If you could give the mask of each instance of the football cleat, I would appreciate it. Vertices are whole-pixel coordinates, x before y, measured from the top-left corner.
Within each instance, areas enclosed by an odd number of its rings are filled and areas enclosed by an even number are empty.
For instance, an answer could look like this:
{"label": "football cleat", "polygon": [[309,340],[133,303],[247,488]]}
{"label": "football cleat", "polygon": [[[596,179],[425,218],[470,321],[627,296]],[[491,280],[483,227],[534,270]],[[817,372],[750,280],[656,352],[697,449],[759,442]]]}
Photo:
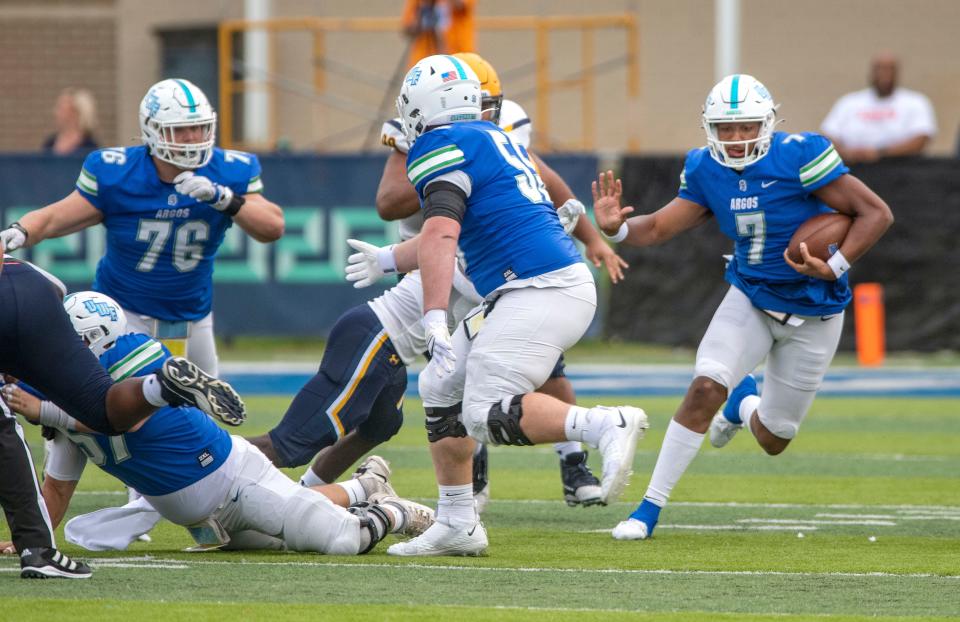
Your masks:
{"label": "football cleat", "polygon": [[600,438],[598,446],[603,456],[603,470],[601,482],[601,503],[608,504],[616,500],[629,482],[637,442],[641,439],[649,425],[645,412],[639,408],[628,406],[619,407],[594,407],[607,411],[606,416],[614,418]]}
{"label": "football cleat", "polygon": [[209,375],[193,363],[182,357],[172,357],[165,360],[161,369],[156,375],[161,385],[161,397],[173,406],[195,406],[209,415],[231,426],[238,426],[243,423],[246,417],[245,405],[237,392],[227,383]]}
{"label": "football cleat", "polygon": [[397,494],[389,480],[391,473],[388,461],[379,456],[373,455],[363,461],[350,477],[360,482],[368,499],[372,501],[373,496],[378,494],[397,498]]}
{"label": "football cleat", "polygon": [[55,548],[41,547],[24,549],[20,555],[21,567],[20,578],[40,579],[53,578],[88,579],[92,573],[91,568],[85,563],[73,560]]}
{"label": "football cleat", "polygon": [[748,374],[730,393],[724,407],[714,416],[709,429],[709,436],[711,445],[717,448],[721,448],[728,444],[738,431],[744,427],[739,413],[741,404],[744,398],[751,395],[758,395],[757,383],[753,374]]}
{"label": "football cleat", "polygon": [[724,416],[722,412],[719,412],[714,415],[709,428],[709,436],[710,444],[716,448],[721,448],[728,444],[737,433],[744,427],[743,424],[736,424],[731,422]]}
{"label": "football cleat", "polygon": [[625,520],[620,522],[612,531],[612,537],[617,540],[642,540],[650,537],[658,521],[659,515],[662,508],[646,499],[644,499],[635,511]]}
{"label": "football cleat", "polygon": [[399,508],[405,519],[402,527],[394,533],[414,537],[424,533],[435,521],[435,513],[431,507],[396,496],[378,492],[368,497],[369,503],[383,505],[392,505]]}
{"label": "football cleat", "polygon": [[490,499],[488,451],[486,444],[480,444],[480,450],[473,457],[473,470],[472,474],[473,492],[477,513],[479,514],[483,512]]}
{"label": "football cleat", "polygon": [[587,465],[588,452],[582,451],[568,454],[560,460],[561,477],[563,485],[564,498],[568,506],[573,507],[580,504],[587,506],[601,503],[602,490],[600,480],[596,478]]}
{"label": "football cleat", "polygon": [[488,545],[487,535],[483,524],[479,522],[470,527],[455,528],[439,522],[434,522],[424,533],[417,537],[407,541],[394,544],[388,547],[387,554],[397,556],[476,556],[482,554],[486,549]]}

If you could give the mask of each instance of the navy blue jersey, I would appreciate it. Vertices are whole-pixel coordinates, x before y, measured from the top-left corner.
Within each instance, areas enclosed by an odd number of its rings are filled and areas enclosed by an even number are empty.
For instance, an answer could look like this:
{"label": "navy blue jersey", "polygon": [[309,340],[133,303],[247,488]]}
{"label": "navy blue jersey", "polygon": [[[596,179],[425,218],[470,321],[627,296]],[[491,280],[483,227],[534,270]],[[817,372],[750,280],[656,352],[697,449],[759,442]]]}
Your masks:
{"label": "navy blue jersey", "polygon": [[[161,181],[147,147],[99,149],[87,156],[76,185],[77,190],[101,212],[107,232],[106,255],[99,261],[93,288],[116,299],[124,309],[168,321],[197,320],[209,314],[212,304],[212,278],[214,257],[233,219],[208,205],[176,192],[173,184]],[[262,191],[259,161],[255,155],[215,148],[210,163],[194,172],[232,189],[237,196]]]}
{"label": "navy blue jersey", "polygon": [[581,262],[581,258],[572,240],[564,232],[548,194],[525,149],[494,124],[484,121],[457,123],[428,131],[417,139],[407,156],[408,176],[422,199],[426,185],[439,177],[458,172],[463,174],[458,185],[465,190],[467,208],[462,224],[459,245],[466,259],[467,273],[480,295],[486,296],[510,280],[531,278]]}
{"label": "navy blue jersey", "polygon": [[[232,448],[232,441],[228,433],[217,426],[211,418],[195,407],[163,407],[151,416],[135,431],[115,436],[74,432],[67,432],[68,436],[94,464],[142,494],[156,496],[172,493],[196,482],[215,470],[226,460]],[[158,371],[170,353],[162,344],[145,335],[132,333],[120,337],[115,344],[100,357],[100,361],[115,380],[136,376],[144,376]]]}
{"label": "navy blue jersey", "polygon": [[851,295],[846,274],[834,282],[802,275],[791,268],[782,257],[796,229],[810,217],[833,211],[812,193],[849,171],[832,145],[826,138],[814,133],[790,134],[775,132],[772,138],[769,153],[762,159],[738,172],[712,160],[706,147],[689,151],[681,176],[679,197],[699,204],[713,213],[722,232],[735,242],[734,257],[727,268],[726,280],[743,291],[758,308],[801,315],[827,315],[841,312],[850,301]]}

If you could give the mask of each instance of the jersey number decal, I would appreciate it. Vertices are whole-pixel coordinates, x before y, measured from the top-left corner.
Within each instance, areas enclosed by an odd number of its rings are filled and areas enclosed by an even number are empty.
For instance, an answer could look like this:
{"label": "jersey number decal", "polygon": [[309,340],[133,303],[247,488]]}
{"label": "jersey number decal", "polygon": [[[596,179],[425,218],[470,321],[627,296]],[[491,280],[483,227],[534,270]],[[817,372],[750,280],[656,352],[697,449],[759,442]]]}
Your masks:
{"label": "jersey number decal", "polygon": [[765,240],[765,218],[763,212],[754,212],[750,213],[736,213],[735,215],[738,235],[742,237],[752,237],[747,259],[749,264],[757,264],[762,263]]}
{"label": "jersey number decal", "polygon": [[509,165],[522,172],[515,177],[518,188],[523,195],[533,203],[550,203],[550,199],[544,184],[532,163],[523,150],[508,134],[500,131],[488,130],[503,157]]}
{"label": "jersey number decal", "polygon": [[[72,432],[67,432],[68,436],[93,463],[98,466],[104,466],[110,457],[104,450],[91,434]],[[127,447],[124,435],[108,436],[109,444],[114,464],[118,464],[130,458],[131,455]]]}
{"label": "jersey number decal", "polygon": [[[173,257],[173,265],[179,272],[186,272],[195,269],[199,263],[203,252],[203,243],[209,239],[209,225],[206,221],[195,220],[185,222],[177,228],[174,238]],[[140,221],[136,240],[149,243],[148,248],[139,262],[136,269],[142,272],[148,272],[154,269],[159,256],[165,247],[173,229],[174,222],[162,220],[144,219]]]}

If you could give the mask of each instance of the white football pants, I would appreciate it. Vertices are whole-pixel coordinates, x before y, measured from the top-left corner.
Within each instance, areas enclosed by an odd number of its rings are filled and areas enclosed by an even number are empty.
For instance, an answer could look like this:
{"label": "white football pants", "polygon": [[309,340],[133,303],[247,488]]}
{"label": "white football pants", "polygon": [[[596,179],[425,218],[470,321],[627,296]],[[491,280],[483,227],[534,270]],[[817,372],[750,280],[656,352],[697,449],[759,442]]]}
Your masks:
{"label": "white football pants", "polygon": [[775,436],[785,439],[794,438],[814,399],[837,348],[843,325],[843,313],[830,316],[802,316],[804,323],[797,327],[782,324],[756,308],[740,290],[732,286],[716,311],[698,349],[694,377],[706,376],[731,390],[766,358],[763,385],[758,415],[762,424]]}
{"label": "white football pants", "polygon": [[[189,323],[189,336],[186,342],[186,357],[207,373],[215,377],[219,376],[218,359],[214,335],[213,312],[200,319]],[[127,319],[127,325],[128,331],[146,334],[157,339],[155,328],[157,320],[149,316],[139,314],[130,310],[124,309]],[[172,353],[178,356],[178,351]]]}

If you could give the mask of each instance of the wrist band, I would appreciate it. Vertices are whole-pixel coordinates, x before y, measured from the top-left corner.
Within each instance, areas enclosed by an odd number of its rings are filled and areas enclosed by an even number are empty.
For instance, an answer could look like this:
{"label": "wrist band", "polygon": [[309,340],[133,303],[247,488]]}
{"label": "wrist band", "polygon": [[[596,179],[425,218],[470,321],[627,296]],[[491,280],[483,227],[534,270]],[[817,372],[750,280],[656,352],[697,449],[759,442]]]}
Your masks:
{"label": "wrist band", "polygon": [[397,267],[395,258],[393,254],[394,245],[389,245],[389,246],[381,248],[377,251],[377,258],[379,266],[384,274],[391,274],[397,272]]}
{"label": "wrist band", "polygon": [[40,404],[40,409],[38,422],[42,425],[64,430],[76,431],[76,420],[50,401],[42,401]]}
{"label": "wrist band", "polygon": [[236,215],[245,203],[245,197],[238,195],[234,194],[230,202],[222,212],[232,217]]}
{"label": "wrist band", "polygon": [[18,222],[14,222],[9,225],[9,227],[15,229],[19,231],[23,234],[24,238],[24,246],[29,236],[29,232]]}
{"label": "wrist band", "polygon": [[624,240],[627,236],[629,232],[629,227],[627,222],[623,222],[620,227],[616,234],[612,236],[608,235],[601,229],[601,234],[608,240],[615,243],[618,243]]}
{"label": "wrist band", "polygon": [[850,269],[851,265],[840,251],[838,250],[828,259],[827,264],[832,270],[836,277],[838,279]]}

